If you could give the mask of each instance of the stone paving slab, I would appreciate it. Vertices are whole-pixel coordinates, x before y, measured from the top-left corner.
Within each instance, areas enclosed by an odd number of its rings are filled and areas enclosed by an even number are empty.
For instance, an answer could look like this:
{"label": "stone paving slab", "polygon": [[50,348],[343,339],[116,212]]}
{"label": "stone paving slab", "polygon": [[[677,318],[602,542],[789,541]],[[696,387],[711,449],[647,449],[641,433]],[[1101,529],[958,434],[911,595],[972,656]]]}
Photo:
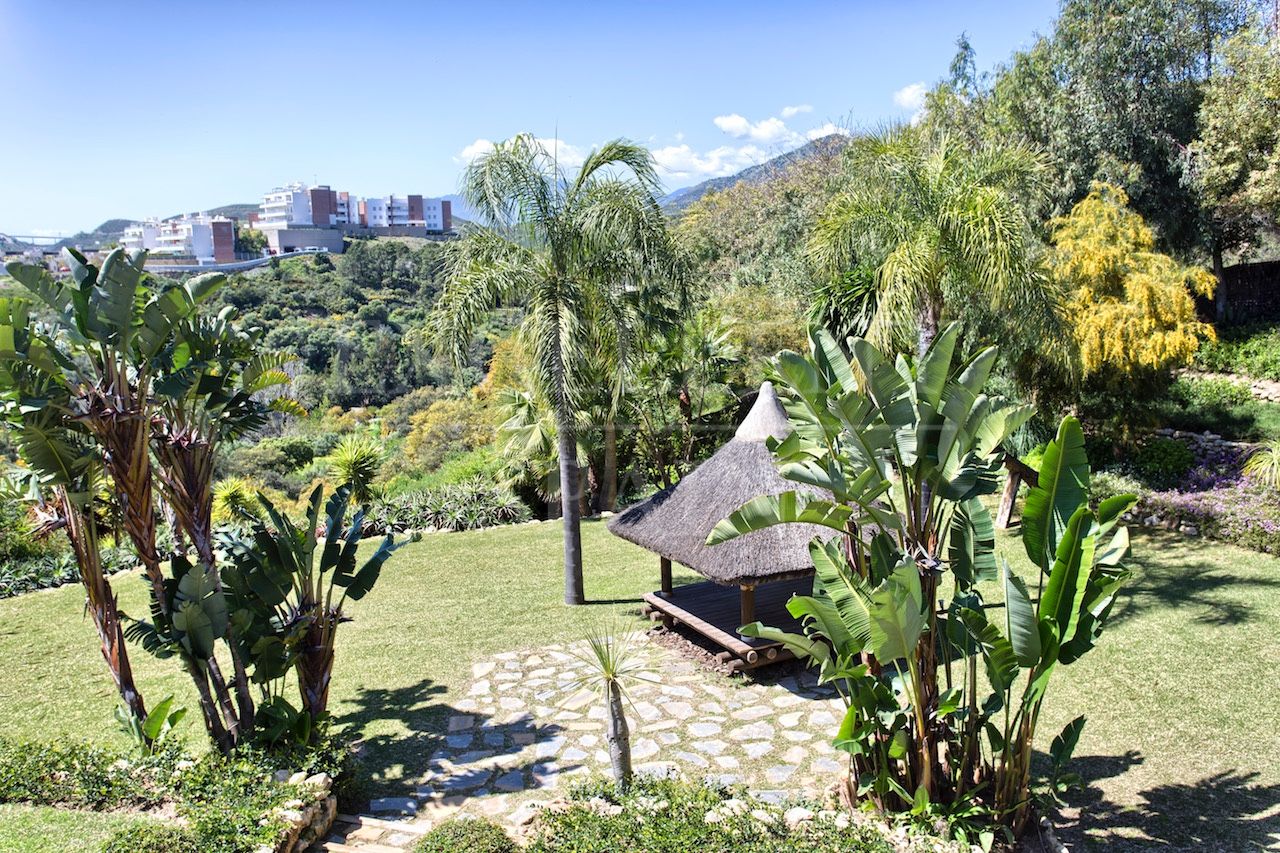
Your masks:
{"label": "stone paving slab", "polygon": [[[565,647],[553,646],[527,652],[505,652],[472,664],[472,681],[461,690],[440,747],[429,757],[429,775],[421,784],[413,807],[399,797],[375,804],[415,827],[432,824],[462,812],[518,824],[527,818],[531,801],[552,799],[574,780],[609,776],[609,759],[604,738],[605,709],[597,692],[581,686],[588,667]],[[754,672],[752,680],[718,674],[639,633],[632,637],[633,656],[644,664],[645,679],[630,684],[627,710],[636,772],[710,779],[728,785],[741,784],[765,799],[818,793],[830,786],[846,764],[830,744],[845,708],[833,689],[818,686],[812,672],[770,679],[767,670]]]}

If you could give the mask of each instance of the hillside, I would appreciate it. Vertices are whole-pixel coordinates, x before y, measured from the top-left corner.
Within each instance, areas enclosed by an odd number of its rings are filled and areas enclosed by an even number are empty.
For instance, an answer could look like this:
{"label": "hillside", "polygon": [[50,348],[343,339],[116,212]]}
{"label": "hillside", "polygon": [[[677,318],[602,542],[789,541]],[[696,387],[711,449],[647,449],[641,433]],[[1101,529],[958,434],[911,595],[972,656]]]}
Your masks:
{"label": "hillside", "polygon": [[676,190],[660,199],[661,206],[668,214],[677,214],[709,192],[722,191],[742,181],[755,182],[762,181],[797,161],[806,159],[821,151],[843,148],[847,143],[847,137],[839,134],[832,134],[812,141],[798,148],[780,155],[762,163],[749,167],[733,175],[713,178],[694,185]]}

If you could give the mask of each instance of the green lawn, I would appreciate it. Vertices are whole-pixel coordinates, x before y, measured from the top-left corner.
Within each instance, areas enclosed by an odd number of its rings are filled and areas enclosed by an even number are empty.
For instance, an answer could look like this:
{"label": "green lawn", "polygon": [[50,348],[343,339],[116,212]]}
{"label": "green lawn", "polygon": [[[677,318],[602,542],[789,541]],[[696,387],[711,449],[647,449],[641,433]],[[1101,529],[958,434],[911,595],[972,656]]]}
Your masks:
{"label": "green lawn", "polygon": [[113,831],[144,818],[120,814],[105,814],[20,805],[0,804],[0,849],[8,853],[60,853],[97,849]]}
{"label": "green lawn", "polygon": [[[1115,850],[1131,839],[1135,845],[1218,850],[1260,849],[1280,841],[1280,719],[1275,665],[1280,661],[1280,561],[1262,554],[1166,534],[1135,534],[1136,582],[1119,606],[1113,627],[1095,652],[1056,676],[1042,729],[1045,745],[1064,722],[1083,712],[1090,718],[1077,752],[1077,769],[1091,784],[1061,816],[1066,839]],[[599,521],[585,524],[587,594],[593,604],[575,611],[561,605],[562,576],[559,526],[548,524],[428,537],[393,556],[373,594],[350,609],[355,621],[341,629],[332,707],[339,721],[362,735],[377,789],[390,793],[417,780],[439,736],[442,718],[468,683],[471,660],[501,651],[579,638],[585,622],[615,613],[638,613],[638,595],[657,586],[657,558],[610,536]],[[0,733],[36,737],[70,735],[118,741],[110,715],[116,701],[75,586],[0,602]],[[173,692],[194,708],[185,679],[169,664],[133,652],[141,689],[152,702]],[[136,577],[116,580],[125,610],[141,611],[145,591]],[[1027,566],[1016,537],[1002,538],[1001,551],[1019,566]]]}

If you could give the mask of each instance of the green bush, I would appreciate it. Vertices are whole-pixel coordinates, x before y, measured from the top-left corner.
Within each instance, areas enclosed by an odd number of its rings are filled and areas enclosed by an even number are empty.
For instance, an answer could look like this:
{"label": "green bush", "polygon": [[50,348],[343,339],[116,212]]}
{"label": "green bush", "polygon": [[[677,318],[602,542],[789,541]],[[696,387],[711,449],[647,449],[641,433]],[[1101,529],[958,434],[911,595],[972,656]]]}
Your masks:
{"label": "green bush", "polygon": [[0,564],[34,559],[53,553],[56,549],[47,539],[36,539],[27,506],[16,500],[0,499]]}
{"label": "green bush", "polygon": [[1221,330],[1217,341],[1206,341],[1202,344],[1196,357],[1196,367],[1207,371],[1237,374],[1256,378],[1280,381],[1280,326],[1270,325],[1250,325]]}
{"label": "green bush", "polygon": [[1119,472],[1106,470],[1095,472],[1091,475],[1089,486],[1089,495],[1090,503],[1095,506],[1108,499],[1123,494],[1140,494],[1147,491],[1140,482]]}
{"label": "green bush", "polygon": [[141,821],[129,825],[114,832],[107,840],[102,849],[102,853],[206,853],[199,837],[188,829],[177,825],[147,821]]}
{"label": "green bush", "polygon": [[228,758],[210,753],[180,775],[178,785],[178,814],[185,819],[205,851],[253,851],[264,845],[271,846],[285,826],[281,819],[263,819],[265,815],[291,797],[293,789],[271,781],[260,760],[248,751]]}
{"label": "green bush", "polygon": [[[170,806],[187,826],[181,835],[170,834],[172,827],[150,825],[122,830],[111,840],[112,850],[198,850],[202,853],[247,853],[273,844],[285,825],[278,819],[266,817],[296,795],[296,788],[272,781],[277,770],[329,773],[335,780],[335,791],[341,795],[356,770],[349,749],[338,741],[325,741],[311,751],[267,752],[245,747],[228,758],[212,752],[186,762],[176,747],[169,747],[152,756],[140,757],[78,742],[29,742],[0,738],[0,803],[18,803],[86,809],[145,811]],[[362,807],[364,802],[348,799],[347,804]]]}
{"label": "green bush", "polygon": [[[569,809],[545,812],[538,823],[538,834],[526,849],[527,853],[681,853],[688,851],[734,851],[738,853],[780,853],[794,851],[890,851],[896,849],[877,830],[859,822],[837,822],[829,815],[807,822],[792,832],[782,818],[787,806],[770,805],[727,789],[671,779],[641,778],[621,797],[610,783],[597,783],[572,790]],[[929,836],[919,848],[907,844],[898,849],[963,850],[965,846]],[[707,814],[717,815],[710,822]]]}
{"label": "green bush", "polygon": [[1217,378],[1198,378],[1180,377],[1171,385],[1169,392],[1172,397],[1185,405],[1205,408],[1243,406],[1252,402],[1254,398],[1248,384],[1227,379]]}
{"label": "green bush", "polygon": [[1132,456],[1131,463],[1134,471],[1138,477],[1152,489],[1161,490],[1173,488],[1185,477],[1195,463],[1195,454],[1184,442],[1169,438],[1155,437],[1143,443]]}
{"label": "green bush", "polygon": [[166,751],[141,759],[127,759],[122,753],[89,744],[68,741],[30,742],[0,738],[0,802],[18,802],[92,809],[147,808],[159,805],[166,799],[168,782],[177,757],[174,751]]}
{"label": "green bush", "polygon": [[518,847],[501,827],[490,821],[482,819],[453,819],[440,824],[425,835],[413,848],[414,853],[515,853]]}

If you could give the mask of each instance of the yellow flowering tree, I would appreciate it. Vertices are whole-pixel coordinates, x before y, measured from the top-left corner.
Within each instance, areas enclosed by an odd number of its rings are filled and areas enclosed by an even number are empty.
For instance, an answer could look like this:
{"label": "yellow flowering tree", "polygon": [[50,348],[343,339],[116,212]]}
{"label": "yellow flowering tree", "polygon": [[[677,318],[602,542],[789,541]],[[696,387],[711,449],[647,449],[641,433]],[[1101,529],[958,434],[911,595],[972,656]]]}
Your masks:
{"label": "yellow flowering tree", "polygon": [[1099,385],[1114,387],[1132,378],[1189,364],[1203,338],[1213,338],[1213,327],[1198,320],[1193,295],[1212,297],[1217,282],[1208,270],[1183,264],[1155,250],[1155,234],[1139,215],[1129,208],[1126,192],[1110,184],[1094,182],[1087,197],[1074,207],[1069,215],[1052,221],[1053,243],[1048,259],[1051,272],[1067,289],[1083,378]]}

